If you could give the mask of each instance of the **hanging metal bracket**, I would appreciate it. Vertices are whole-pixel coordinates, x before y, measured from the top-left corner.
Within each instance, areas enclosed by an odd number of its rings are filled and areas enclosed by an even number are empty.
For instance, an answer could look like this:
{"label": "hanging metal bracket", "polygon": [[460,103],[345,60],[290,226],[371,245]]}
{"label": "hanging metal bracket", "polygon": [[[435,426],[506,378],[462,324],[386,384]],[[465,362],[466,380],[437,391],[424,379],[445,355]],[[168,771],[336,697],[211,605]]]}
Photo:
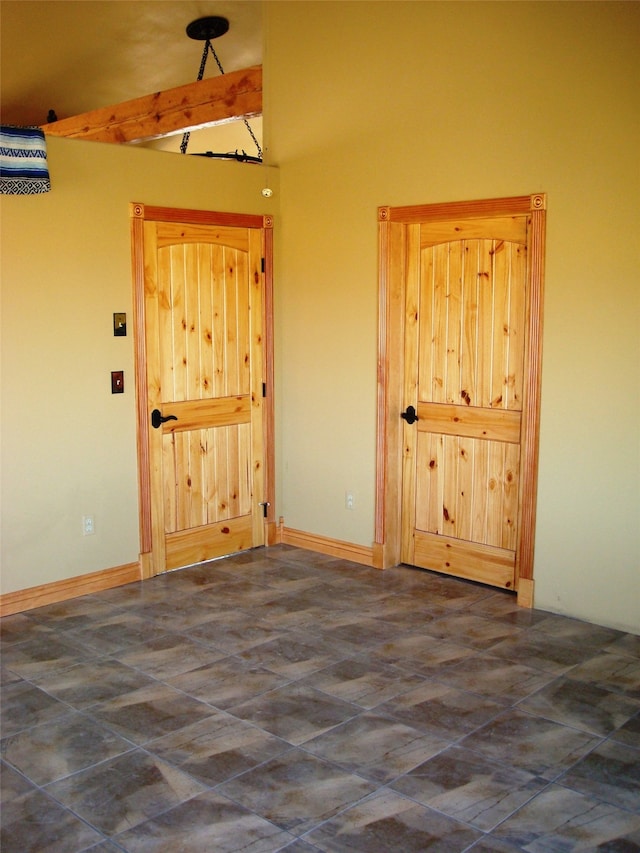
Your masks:
{"label": "hanging metal bracket", "polygon": [[[213,55],[221,75],[225,75],[224,69],[210,41],[225,34],[229,29],[229,19],[219,16],[205,16],[191,22],[186,29],[188,37],[195,40],[205,41],[198,74],[197,81],[202,81],[209,52]],[[241,162],[263,163],[263,152],[258,140],[246,118],[242,119],[258,151],[258,157],[247,155],[245,151],[230,153],[217,153],[211,152],[197,153],[197,156],[203,156],[220,159],[234,159]],[[191,132],[187,131],[183,135],[180,147],[181,154],[186,154]]]}

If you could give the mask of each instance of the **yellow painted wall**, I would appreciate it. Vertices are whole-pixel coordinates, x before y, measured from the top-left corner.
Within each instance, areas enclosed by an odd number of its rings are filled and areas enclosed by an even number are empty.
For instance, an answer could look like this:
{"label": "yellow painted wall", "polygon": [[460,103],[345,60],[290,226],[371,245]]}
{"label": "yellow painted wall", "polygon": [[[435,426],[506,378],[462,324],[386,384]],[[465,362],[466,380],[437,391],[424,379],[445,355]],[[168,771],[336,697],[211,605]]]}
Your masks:
{"label": "yellow painted wall", "polygon": [[[537,606],[640,632],[640,324],[639,230],[640,3],[267,2],[265,76],[271,109],[264,122],[272,153],[282,177],[277,300],[279,343],[279,510],[289,527],[370,546],[373,539],[377,306],[377,207],[547,192],[548,196],[547,282],[538,520],[535,568]],[[355,510],[344,509],[345,490],[355,492]]]}
{"label": "yellow painted wall", "polygon": [[[1,213],[2,287],[2,592],[9,592],[137,561],[139,553],[129,209],[129,202],[138,201],[146,204],[252,213],[273,212],[275,201],[267,203],[260,193],[264,177],[263,168],[124,147],[48,138],[48,158],[53,190],[44,196],[2,197]],[[130,333],[124,338],[113,337],[113,312],[127,312]],[[111,370],[125,370],[125,394],[111,395]],[[82,515],[94,515],[95,535],[82,536]]]}
{"label": "yellow painted wall", "polygon": [[[49,139],[53,191],[48,197],[2,199],[2,589],[7,592],[128,563],[138,555],[132,337],[112,338],[111,313],[131,310],[128,202],[276,214],[277,508],[289,527],[369,546],[373,539],[377,314],[377,207],[547,192],[549,205],[539,503],[535,569],[537,606],[640,632],[640,421],[639,92],[639,3],[269,2],[265,4],[265,138],[277,193],[269,204],[260,195],[264,170],[117,146]],[[110,395],[110,371],[123,368],[128,389],[122,397]],[[97,533],[83,538],[80,518],[94,514]],[[344,509],[345,490],[355,492],[355,510]]]}

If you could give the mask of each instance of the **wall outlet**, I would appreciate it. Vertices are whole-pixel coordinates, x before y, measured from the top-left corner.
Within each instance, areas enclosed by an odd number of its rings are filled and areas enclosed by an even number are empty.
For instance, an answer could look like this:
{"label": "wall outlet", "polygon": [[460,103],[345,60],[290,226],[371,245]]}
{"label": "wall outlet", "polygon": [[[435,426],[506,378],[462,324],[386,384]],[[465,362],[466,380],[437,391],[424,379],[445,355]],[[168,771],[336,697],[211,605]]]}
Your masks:
{"label": "wall outlet", "polygon": [[345,508],[349,510],[353,510],[355,506],[355,500],[353,492],[347,491],[345,494]]}
{"label": "wall outlet", "polygon": [[82,522],[83,526],[83,536],[92,535],[95,533],[94,516],[83,516]]}

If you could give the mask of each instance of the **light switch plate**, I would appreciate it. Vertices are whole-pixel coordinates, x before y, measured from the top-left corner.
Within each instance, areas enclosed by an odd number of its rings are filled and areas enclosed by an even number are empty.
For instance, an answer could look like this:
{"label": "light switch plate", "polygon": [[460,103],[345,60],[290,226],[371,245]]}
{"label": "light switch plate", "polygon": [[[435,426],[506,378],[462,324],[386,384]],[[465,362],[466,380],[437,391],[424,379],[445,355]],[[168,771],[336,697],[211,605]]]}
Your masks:
{"label": "light switch plate", "polygon": [[111,386],[112,394],[120,393],[124,393],[124,371],[115,371],[111,373]]}
{"label": "light switch plate", "polygon": [[114,313],[113,318],[114,336],[126,336],[127,332],[126,327],[126,313]]}

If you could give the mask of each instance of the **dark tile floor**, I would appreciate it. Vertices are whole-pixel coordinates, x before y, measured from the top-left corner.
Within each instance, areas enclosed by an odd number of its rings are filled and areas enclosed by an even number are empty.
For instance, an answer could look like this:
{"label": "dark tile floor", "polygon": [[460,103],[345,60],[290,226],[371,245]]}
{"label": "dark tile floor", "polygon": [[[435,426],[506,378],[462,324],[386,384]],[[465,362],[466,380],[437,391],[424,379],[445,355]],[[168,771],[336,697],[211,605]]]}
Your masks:
{"label": "dark tile floor", "polygon": [[294,548],[279,545],[180,571],[146,581],[2,619],[2,853],[196,851],[412,853],[416,851],[640,851],[640,637],[543,612],[518,609],[510,594],[404,567],[382,572]]}

